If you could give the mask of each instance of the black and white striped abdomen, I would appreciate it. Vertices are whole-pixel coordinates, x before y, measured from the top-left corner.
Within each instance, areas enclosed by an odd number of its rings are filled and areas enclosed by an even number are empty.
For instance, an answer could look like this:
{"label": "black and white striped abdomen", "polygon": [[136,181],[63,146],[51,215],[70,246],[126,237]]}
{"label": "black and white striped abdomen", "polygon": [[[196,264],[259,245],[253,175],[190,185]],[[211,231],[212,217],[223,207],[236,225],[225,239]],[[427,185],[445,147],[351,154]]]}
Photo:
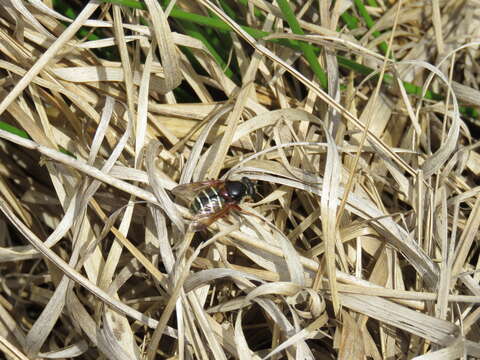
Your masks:
{"label": "black and white striped abdomen", "polygon": [[193,214],[211,214],[220,210],[224,206],[225,200],[221,197],[216,189],[211,187],[200,192],[193,200],[190,206],[190,210],[191,210]]}

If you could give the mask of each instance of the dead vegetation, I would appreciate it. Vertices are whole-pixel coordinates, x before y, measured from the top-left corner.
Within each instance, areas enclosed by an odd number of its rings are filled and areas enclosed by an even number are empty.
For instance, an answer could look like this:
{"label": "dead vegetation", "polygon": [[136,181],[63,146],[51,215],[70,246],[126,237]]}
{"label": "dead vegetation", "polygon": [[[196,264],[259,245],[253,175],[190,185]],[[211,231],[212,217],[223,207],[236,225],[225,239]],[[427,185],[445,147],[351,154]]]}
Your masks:
{"label": "dead vegetation", "polygon": [[[363,20],[355,27],[348,26],[349,14],[362,20],[360,2],[235,2],[194,1],[180,1],[163,8],[154,0],[146,0],[143,10],[93,1],[83,6],[73,21],[56,12],[48,2],[4,0],[0,13],[1,137],[0,187],[1,235],[0,348],[8,358],[156,359],[450,359],[479,357],[480,271],[478,230],[480,223],[478,129],[475,119],[480,105],[479,80],[479,9],[476,1],[387,2],[365,8],[373,23]],[[200,233],[187,232],[189,210],[175,203],[169,191],[178,184],[217,178],[237,179],[243,175],[258,182],[263,199],[241,205],[256,216],[233,214]],[[213,36],[203,42],[191,34],[198,30]],[[215,50],[228,53],[221,64]],[[202,18],[214,19],[201,25]]]}

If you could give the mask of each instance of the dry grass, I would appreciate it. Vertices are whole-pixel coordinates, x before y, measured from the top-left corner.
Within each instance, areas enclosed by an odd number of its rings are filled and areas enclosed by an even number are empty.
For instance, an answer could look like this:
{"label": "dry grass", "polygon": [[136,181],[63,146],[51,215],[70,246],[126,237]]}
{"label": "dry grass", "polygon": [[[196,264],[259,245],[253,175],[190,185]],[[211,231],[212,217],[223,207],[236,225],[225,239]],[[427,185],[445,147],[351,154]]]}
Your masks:
{"label": "dry grass", "polygon": [[[304,2],[294,10],[305,35],[292,33],[277,4],[254,0],[249,7],[230,2],[245,24],[272,34],[259,42],[211,1],[179,2],[176,6],[190,13],[215,14],[234,30],[228,34],[241,82],[232,80],[214,59],[209,48],[183,30],[154,0],[145,0],[148,11],[90,2],[71,23],[38,2],[4,1],[0,13],[1,122],[0,171],[1,248],[0,348],[9,359],[42,358],[118,359],[155,358],[202,359],[451,359],[480,357],[479,258],[480,192],[476,184],[480,170],[476,122],[464,114],[480,107],[478,1],[395,2],[367,8],[374,21],[374,28],[347,29],[339,17],[345,10],[355,13],[349,2]],[[256,216],[233,214],[197,234],[186,231],[191,214],[171,197],[170,190],[178,184],[217,178],[237,179],[243,175],[258,181],[263,199],[241,205]],[[313,76],[308,44],[300,51],[268,41],[274,39],[301,40],[324,49],[318,59],[327,73],[329,89],[324,91]],[[338,54],[375,70],[369,77],[339,66]],[[110,35],[96,41],[76,36],[80,27]],[[414,95],[406,82],[438,94],[435,101]],[[175,90],[182,81],[194,101],[183,104]],[[119,61],[108,61],[97,55],[107,47],[118,52]],[[12,130],[9,124],[26,132],[28,138]],[[377,81],[385,74],[390,75],[388,84]]]}

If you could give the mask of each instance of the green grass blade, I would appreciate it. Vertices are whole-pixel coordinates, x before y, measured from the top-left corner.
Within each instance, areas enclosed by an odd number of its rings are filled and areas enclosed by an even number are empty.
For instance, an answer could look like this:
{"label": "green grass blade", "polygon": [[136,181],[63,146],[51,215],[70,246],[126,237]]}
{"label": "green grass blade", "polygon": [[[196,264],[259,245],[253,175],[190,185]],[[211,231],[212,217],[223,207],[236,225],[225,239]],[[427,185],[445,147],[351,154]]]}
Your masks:
{"label": "green grass blade", "polygon": [[[183,20],[190,21],[198,25],[210,27],[220,31],[228,32],[232,30],[229,25],[218,19],[196,14],[190,13],[174,8],[170,15],[173,18]],[[355,62],[342,56],[337,56],[339,64],[342,68],[351,70],[364,75],[370,74],[373,70],[365,66]],[[304,42],[285,39],[273,39],[268,41],[280,44],[298,50],[303,51]],[[103,0],[101,1],[114,3],[139,9],[146,9],[143,3],[131,0]],[[245,26],[241,26],[243,30],[256,39],[260,39],[271,34],[267,32]],[[422,88],[408,82],[403,83],[408,94],[421,95]],[[460,109],[462,114],[469,117],[476,118],[480,116],[479,111],[471,107],[461,107]],[[347,26],[356,26],[358,20],[346,12],[342,14],[342,18],[347,24]],[[364,4],[359,0],[354,0],[356,5],[359,4],[363,8],[367,25],[373,26],[374,22],[366,10]],[[424,98],[440,101],[444,98],[437,93],[428,90]],[[288,5],[292,17],[292,24],[289,24],[293,32],[299,24]],[[319,48],[309,44],[309,47],[313,53],[315,59],[320,52]],[[392,77],[388,74],[382,79],[388,83],[392,83]],[[325,77],[325,85],[326,83],[326,76],[323,70],[316,61]],[[244,4],[247,0],[239,0]],[[300,27],[300,31],[303,32]]]}
{"label": "green grass blade", "polygon": [[[312,45],[304,42],[299,42],[300,48],[316,76],[319,81],[322,88],[326,89],[328,85],[326,73],[320,65]],[[287,0],[277,0],[277,3],[283,14],[293,33],[301,35],[305,35],[293,12]]]}
{"label": "green grass blade", "polygon": [[[354,0],[354,3],[359,13],[363,18],[368,28],[371,29],[375,24],[375,23],[370,15],[367,10],[362,0]],[[381,42],[378,46],[380,50],[384,55],[387,54],[388,46],[385,42]],[[378,31],[375,31],[371,34],[376,38],[380,36],[382,34]]]}

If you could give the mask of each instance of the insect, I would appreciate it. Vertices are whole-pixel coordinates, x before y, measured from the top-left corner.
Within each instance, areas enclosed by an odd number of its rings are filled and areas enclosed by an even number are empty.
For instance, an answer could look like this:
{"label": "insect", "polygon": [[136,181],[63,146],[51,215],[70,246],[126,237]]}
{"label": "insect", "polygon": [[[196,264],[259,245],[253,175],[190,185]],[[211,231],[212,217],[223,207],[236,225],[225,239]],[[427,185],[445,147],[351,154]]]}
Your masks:
{"label": "insect", "polygon": [[255,187],[253,182],[246,177],[242,177],[241,181],[215,180],[178,185],[172,191],[173,194],[189,202],[189,206],[190,210],[193,215],[193,220],[190,226],[190,231],[198,231],[204,229],[217,220],[229,214],[231,210],[242,211],[238,204],[247,197],[253,198],[255,194]]}

